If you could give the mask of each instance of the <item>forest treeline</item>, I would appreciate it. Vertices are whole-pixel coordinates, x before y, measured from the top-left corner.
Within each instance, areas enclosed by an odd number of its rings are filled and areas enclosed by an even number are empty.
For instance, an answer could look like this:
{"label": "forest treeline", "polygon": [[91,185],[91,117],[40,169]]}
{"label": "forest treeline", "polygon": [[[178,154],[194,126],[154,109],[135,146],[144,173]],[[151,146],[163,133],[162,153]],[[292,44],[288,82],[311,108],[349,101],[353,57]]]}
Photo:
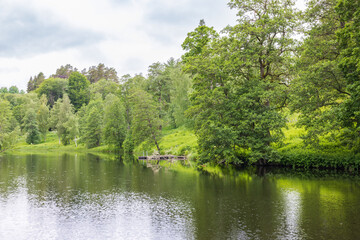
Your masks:
{"label": "forest treeline", "polygon": [[306,11],[297,11],[292,0],[230,0],[229,7],[237,11],[237,23],[218,32],[201,20],[198,26],[188,34],[182,45],[185,52],[180,60],[171,59],[165,63],[155,63],[149,66],[147,75],[123,76],[119,78],[114,68],[109,68],[102,64],[79,71],[70,65],[61,66],[54,74],[47,78],[41,73],[29,79],[27,94],[8,93],[1,91],[0,150],[9,149],[20,135],[25,135],[28,144],[35,144],[45,140],[48,130],[56,131],[60,142],[65,145],[83,143],[90,148],[106,144],[120,151],[130,154],[137,145],[144,141],[149,141],[161,152],[159,144],[163,128],[176,128],[182,125],[194,130],[198,138],[198,163],[210,162],[223,163],[264,163],[279,158],[277,149],[283,145],[284,136],[283,129],[287,127],[289,114],[298,114],[296,126],[304,129],[302,146],[325,151],[324,142],[331,143],[339,149],[345,149],[355,155],[360,152],[360,5],[358,0],[332,0],[308,1]]}

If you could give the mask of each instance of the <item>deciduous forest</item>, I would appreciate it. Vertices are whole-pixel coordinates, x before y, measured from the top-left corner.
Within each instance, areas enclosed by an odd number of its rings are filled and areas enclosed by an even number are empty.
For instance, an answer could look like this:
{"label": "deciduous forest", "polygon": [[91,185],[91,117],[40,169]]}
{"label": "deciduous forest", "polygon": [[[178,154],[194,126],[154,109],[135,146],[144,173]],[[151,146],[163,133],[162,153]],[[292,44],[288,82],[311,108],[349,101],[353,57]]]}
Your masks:
{"label": "deciduous forest", "polygon": [[119,76],[115,69],[101,64],[80,70],[69,64],[59,67],[53,75],[45,76],[42,72],[29,78],[26,94],[15,86],[0,89],[0,151],[20,149],[25,145],[51,147],[55,139],[57,145],[89,148],[99,148],[103,151],[115,152],[127,159],[146,153],[186,155],[199,165],[207,163],[243,165],[254,164],[277,164],[306,167],[358,168],[360,160],[360,2],[355,0],[310,0],[305,11],[298,11],[291,0],[262,1],[256,0],[230,0],[228,7],[237,11],[237,25],[228,26],[219,32],[202,20],[184,39],[182,46],[184,53],[179,60],[172,58],[165,62],[157,62],[150,65],[147,74],[127,75]]}

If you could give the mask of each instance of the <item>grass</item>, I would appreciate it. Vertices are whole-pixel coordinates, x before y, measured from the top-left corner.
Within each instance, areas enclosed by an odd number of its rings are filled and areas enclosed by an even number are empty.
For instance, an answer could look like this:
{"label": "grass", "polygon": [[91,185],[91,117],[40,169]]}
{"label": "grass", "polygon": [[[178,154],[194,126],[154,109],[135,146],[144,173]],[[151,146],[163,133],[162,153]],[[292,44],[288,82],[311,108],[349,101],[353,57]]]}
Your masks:
{"label": "grass", "polygon": [[319,137],[319,146],[306,146],[303,142],[302,136],[306,134],[306,130],[303,128],[297,128],[294,122],[288,124],[287,128],[283,130],[285,138],[282,145],[277,146],[276,148],[279,154],[279,158],[273,161],[274,162],[282,165],[295,167],[308,168],[336,168],[354,170],[360,168],[360,154],[356,154],[346,147],[341,145],[340,142],[332,141],[328,140],[327,136]]}
{"label": "grass", "polygon": [[[306,134],[305,128],[297,128],[295,125],[296,120],[291,120],[283,131],[285,137],[283,143],[274,145],[278,153],[278,158],[270,160],[273,163],[287,166],[309,168],[332,168],[355,169],[359,169],[360,165],[360,154],[355,154],[338,143],[330,142],[324,137],[320,139],[320,147],[305,146],[303,142],[302,135]],[[194,132],[183,126],[176,129],[172,129],[164,128],[162,134],[163,136],[159,142],[161,154],[185,155],[192,163],[198,159],[197,146],[197,138]],[[21,137],[12,150],[6,151],[12,153],[25,153],[47,154],[53,152],[58,152],[91,153],[97,154],[105,153],[107,154],[112,152],[111,147],[104,145],[90,149],[86,148],[85,144],[80,144],[76,148],[74,144],[66,146],[59,144],[57,136],[55,132],[48,132],[46,141],[42,143],[34,145],[30,145],[25,142],[25,137]],[[144,142],[135,148],[134,153],[135,157],[146,155],[153,155],[156,151],[156,146],[151,142]],[[215,173],[219,170],[208,165],[204,165],[202,170]],[[196,162],[191,164],[196,166]]]}
{"label": "grass", "polygon": [[[197,138],[192,130],[190,130],[184,127],[180,127],[176,129],[163,129],[162,135],[164,135],[159,142],[159,145],[161,150],[161,154],[185,155],[189,158],[192,159],[196,156],[197,152]],[[156,150],[155,146],[151,143],[147,142],[144,142],[135,148],[134,153],[136,157],[144,155],[152,155]]]}
{"label": "grass", "polygon": [[27,144],[25,140],[25,136],[20,137],[18,143],[11,149],[6,152],[13,153],[38,153],[61,152],[66,152],[87,153],[107,153],[112,151],[107,145],[101,146],[95,148],[89,149],[83,144],[78,144],[77,148],[74,143],[66,146],[59,144],[59,141],[56,132],[48,132],[46,140],[38,144]]}

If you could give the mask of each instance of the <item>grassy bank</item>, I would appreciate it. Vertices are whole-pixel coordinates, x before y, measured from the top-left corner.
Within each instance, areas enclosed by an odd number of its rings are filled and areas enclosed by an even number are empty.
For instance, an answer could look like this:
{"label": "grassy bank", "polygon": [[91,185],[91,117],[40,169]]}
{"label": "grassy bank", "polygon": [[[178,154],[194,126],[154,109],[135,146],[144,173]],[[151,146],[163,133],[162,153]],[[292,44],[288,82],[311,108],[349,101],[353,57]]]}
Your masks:
{"label": "grassy bank", "polygon": [[[360,154],[355,154],[347,148],[335,142],[331,142],[324,138],[321,139],[321,143],[318,148],[307,146],[306,147],[301,136],[307,132],[302,128],[296,128],[294,123],[288,123],[287,128],[283,129],[285,139],[282,144],[275,147],[278,153],[276,158],[270,160],[270,164],[300,168],[328,168],[339,169],[358,170],[360,166]],[[197,138],[194,133],[194,132],[184,127],[176,129],[165,129],[163,132],[163,137],[160,142],[161,154],[187,155],[190,160],[195,161],[197,158]],[[142,143],[140,146],[136,147],[135,152],[136,157],[147,153],[149,155],[154,153],[156,149],[151,143]],[[212,168],[208,165],[199,167],[203,168],[209,168],[210,172]]]}
{"label": "grassy bank", "polygon": [[288,128],[283,130],[285,136],[284,143],[280,146],[277,147],[278,153],[278,159],[274,159],[271,163],[287,166],[305,168],[326,168],[358,170],[360,165],[360,154],[355,154],[345,146],[341,146],[340,143],[328,141],[325,137],[320,138],[320,143],[318,147],[306,146],[305,145],[301,136],[306,133],[304,129],[295,127],[294,124],[288,124]]}
{"label": "grassy bank", "polygon": [[[164,154],[183,155],[187,156],[189,159],[194,160],[197,158],[197,138],[195,135],[194,131],[188,129],[184,127],[182,127],[175,129],[163,129],[163,136],[160,141],[159,144],[161,150],[160,154]],[[134,151],[135,157],[146,155],[151,155],[157,152],[155,146],[150,142],[144,142],[136,147]]]}
{"label": "grassy bank", "polygon": [[89,149],[83,144],[78,144],[77,148],[74,144],[65,146],[59,143],[58,137],[55,132],[48,132],[46,140],[38,144],[31,145],[26,143],[25,136],[20,137],[18,143],[10,150],[5,151],[11,153],[38,153],[59,152],[68,152],[91,153],[111,153],[112,151],[107,145]]}
{"label": "grassy bank", "polygon": [[[360,166],[360,154],[355,154],[346,148],[335,143],[326,141],[326,139],[323,139],[320,147],[316,148],[305,146],[301,137],[305,133],[305,129],[297,128],[292,124],[288,124],[288,128],[283,130],[285,137],[283,144],[276,146],[278,153],[278,158],[269,160],[271,164],[301,168],[332,168],[358,170]],[[190,130],[185,127],[181,127],[176,129],[164,129],[162,137],[159,143],[161,150],[160,154],[164,154],[183,155],[187,156],[190,161],[196,161],[198,157],[197,148],[197,138],[192,130]],[[46,141],[42,143],[34,145],[30,145],[25,142],[25,137],[21,137],[12,150],[6,151],[12,153],[35,153],[64,152],[87,153],[94,153],[98,154],[105,153],[113,153],[112,149],[106,145],[90,149],[86,148],[85,144],[80,144],[76,148],[74,144],[66,146],[60,145],[57,136],[55,132],[49,132]],[[149,142],[144,142],[135,148],[134,153],[135,157],[146,155],[151,155],[157,152],[153,143]],[[208,166],[201,166],[202,168]]]}

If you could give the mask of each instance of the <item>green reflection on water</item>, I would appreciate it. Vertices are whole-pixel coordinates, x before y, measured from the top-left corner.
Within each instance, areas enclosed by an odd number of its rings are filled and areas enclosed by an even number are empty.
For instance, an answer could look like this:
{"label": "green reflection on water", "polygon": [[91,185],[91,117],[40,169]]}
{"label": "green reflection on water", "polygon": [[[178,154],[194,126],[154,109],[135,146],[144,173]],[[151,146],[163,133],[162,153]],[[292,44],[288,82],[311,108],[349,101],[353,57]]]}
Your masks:
{"label": "green reflection on water", "polygon": [[[184,239],[313,239],[356,239],[360,218],[360,182],[358,177],[330,172],[297,172],[287,169],[258,169],[254,168],[239,170],[233,168],[207,167],[208,172],[199,172],[194,169],[177,164],[162,163],[161,168],[135,162],[123,162],[110,157],[80,154],[52,154],[50,155],[9,155],[0,157],[0,209],[7,214],[11,213],[4,210],[11,206],[9,200],[18,198],[23,194],[28,202],[28,209],[32,214],[47,218],[46,210],[54,215],[54,205],[60,209],[59,214],[66,211],[66,221],[57,216],[57,224],[62,226],[61,231],[66,232],[67,225],[62,225],[72,217],[92,227],[96,225],[99,230],[92,234],[98,234],[95,238],[105,237],[109,234],[107,226],[112,223],[116,229],[129,215],[133,216],[119,233],[126,231],[130,238],[143,233],[142,237],[167,237],[170,232],[174,238]],[[101,221],[96,220],[96,208],[101,208]],[[138,221],[145,214],[146,225]],[[84,206],[90,209],[87,217],[84,209]],[[11,226],[12,222],[4,222],[0,223]],[[0,238],[5,230],[0,228]],[[9,219],[3,212],[3,219]]]}

